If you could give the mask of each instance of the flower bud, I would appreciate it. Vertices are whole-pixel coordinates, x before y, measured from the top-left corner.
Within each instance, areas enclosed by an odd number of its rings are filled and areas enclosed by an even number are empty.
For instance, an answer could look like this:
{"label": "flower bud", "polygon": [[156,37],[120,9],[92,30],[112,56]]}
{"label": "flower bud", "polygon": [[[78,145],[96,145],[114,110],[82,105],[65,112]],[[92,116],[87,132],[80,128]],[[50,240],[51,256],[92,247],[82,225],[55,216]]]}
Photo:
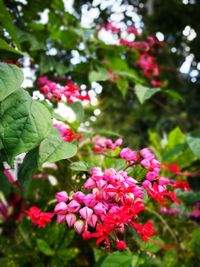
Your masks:
{"label": "flower bud", "polygon": [[67,192],[63,191],[59,192],[57,192],[55,196],[55,198],[56,198],[58,202],[67,202],[69,198],[68,199],[68,195]]}
{"label": "flower bud", "polygon": [[74,213],[78,212],[80,208],[80,204],[75,200],[73,200],[68,204],[68,208],[69,212],[74,212]]}
{"label": "flower bud", "polygon": [[80,234],[84,231],[85,225],[84,221],[82,220],[77,220],[74,224],[74,228],[77,233]]}
{"label": "flower bud", "polygon": [[65,215],[57,215],[57,224],[60,224],[64,222],[65,220]]}
{"label": "flower bud", "polygon": [[93,210],[87,207],[85,207],[81,209],[80,208],[79,212],[82,218],[86,220],[86,221],[90,219],[93,213]]}
{"label": "flower bud", "polygon": [[76,220],[76,218],[75,214],[71,213],[68,213],[65,218],[66,221],[68,225],[68,227],[72,227],[74,224]]}
{"label": "flower bud", "polygon": [[95,228],[98,218],[95,214],[92,214],[91,218],[88,220],[88,224],[93,228]]}
{"label": "flower bud", "polygon": [[60,202],[55,206],[54,211],[55,213],[61,215],[65,215],[66,213],[68,208],[65,202]]}

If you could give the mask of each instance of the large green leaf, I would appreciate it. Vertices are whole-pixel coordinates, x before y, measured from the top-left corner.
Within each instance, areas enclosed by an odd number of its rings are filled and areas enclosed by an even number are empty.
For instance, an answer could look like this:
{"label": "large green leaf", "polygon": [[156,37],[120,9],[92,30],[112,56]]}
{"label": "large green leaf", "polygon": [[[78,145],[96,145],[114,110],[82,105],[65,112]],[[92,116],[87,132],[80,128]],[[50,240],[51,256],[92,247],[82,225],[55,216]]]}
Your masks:
{"label": "large green leaf", "polygon": [[72,157],[76,154],[77,150],[77,149],[76,145],[64,141],[61,136],[57,128],[52,128],[51,132],[50,133],[46,139],[44,139],[40,146],[39,151],[39,166],[40,166],[45,162],[56,162],[60,160],[65,159]]}
{"label": "large green leaf", "polygon": [[0,101],[1,101],[8,96],[13,92],[18,89],[19,89],[23,81],[24,77],[23,78],[23,73],[20,68],[19,68],[16,66],[11,64],[1,63],[0,64]]}
{"label": "large green leaf", "polygon": [[13,93],[5,99],[0,104],[0,114],[1,118],[0,125],[0,136],[10,164],[12,164],[15,156],[23,152],[26,152],[32,149],[41,143],[41,142],[48,134],[50,129],[51,123],[51,116],[48,110],[45,106],[38,102],[32,99],[30,95],[23,89],[19,89]]}
{"label": "large green leaf", "polygon": [[150,88],[143,86],[139,84],[138,83],[135,87],[135,93],[140,103],[142,104],[147,100],[153,96],[153,95],[161,90],[160,88]]}
{"label": "large green leaf", "polygon": [[14,41],[17,45],[19,45],[16,33],[16,30],[13,22],[9,12],[7,10],[3,2],[3,0],[0,0],[0,25],[1,23],[4,28],[5,26],[5,28],[12,37]]}
{"label": "large green leaf", "polygon": [[187,143],[189,146],[191,150],[192,150],[196,157],[200,159],[200,138],[189,136],[186,138]]}
{"label": "large green leaf", "polygon": [[129,254],[125,252],[115,252],[113,253],[107,257],[105,259],[101,265],[101,267],[112,267],[110,266],[117,267],[131,267],[132,255]]}

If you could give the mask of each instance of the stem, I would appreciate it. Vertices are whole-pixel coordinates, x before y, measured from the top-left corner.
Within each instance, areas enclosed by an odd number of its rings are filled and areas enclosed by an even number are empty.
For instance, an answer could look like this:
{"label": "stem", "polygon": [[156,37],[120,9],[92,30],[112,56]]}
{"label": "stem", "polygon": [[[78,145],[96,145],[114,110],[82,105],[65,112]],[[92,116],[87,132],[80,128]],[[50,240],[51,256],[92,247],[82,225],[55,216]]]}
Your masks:
{"label": "stem", "polygon": [[163,223],[170,234],[175,241],[177,245],[178,243],[178,241],[173,231],[166,221],[164,220],[162,216],[157,213],[156,211],[152,210],[147,207],[144,209],[146,210],[153,214],[158,218],[159,218],[162,223]]}
{"label": "stem", "polygon": [[119,155],[114,156],[108,155],[104,153],[97,153],[95,154],[106,156],[104,157],[113,158],[119,158]]}

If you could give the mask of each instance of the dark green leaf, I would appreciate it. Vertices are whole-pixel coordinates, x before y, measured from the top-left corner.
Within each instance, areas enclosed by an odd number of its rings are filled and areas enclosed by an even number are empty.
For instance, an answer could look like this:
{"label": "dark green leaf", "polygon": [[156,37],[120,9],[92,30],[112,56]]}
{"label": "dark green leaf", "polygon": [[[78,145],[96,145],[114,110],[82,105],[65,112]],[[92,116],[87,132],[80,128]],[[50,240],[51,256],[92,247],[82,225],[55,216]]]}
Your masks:
{"label": "dark green leaf", "polygon": [[10,190],[10,183],[8,179],[0,169],[0,191],[1,191],[3,192],[5,196],[9,194]]}
{"label": "dark green leaf", "polygon": [[22,184],[22,186],[25,186],[30,179],[32,178],[35,173],[37,169],[37,164],[38,156],[39,150],[38,152],[38,147],[28,152],[25,157],[23,161],[23,162],[19,168],[18,177],[20,184]]}
{"label": "dark green leaf", "polygon": [[71,260],[76,257],[79,251],[79,249],[77,248],[73,248],[73,247],[71,248],[63,248],[59,249],[57,253],[59,259],[60,258],[62,261],[67,262]]}
{"label": "dark green leaf", "polygon": [[50,247],[46,241],[42,239],[37,239],[36,242],[37,242],[37,246],[39,250],[39,251],[48,256],[52,256],[54,253],[54,252]]}

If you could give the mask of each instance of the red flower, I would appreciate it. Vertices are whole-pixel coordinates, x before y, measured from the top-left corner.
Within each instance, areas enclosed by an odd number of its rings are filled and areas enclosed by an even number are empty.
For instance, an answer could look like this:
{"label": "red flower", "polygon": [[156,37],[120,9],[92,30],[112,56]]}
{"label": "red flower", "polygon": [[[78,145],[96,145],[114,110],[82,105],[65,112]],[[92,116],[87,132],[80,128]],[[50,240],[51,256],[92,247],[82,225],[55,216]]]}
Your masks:
{"label": "red flower", "polygon": [[156,233],[155,229],[154,231],[153,228],[153,223],[149,221],[143,225],[140,224],[135,222],[132,223],[133,228],[135,229],[137,233],[141,235],[143,240],[144,241],[146,242],[150,237]]}
{"label": "red flower", "polygon": [[162,166],[163,170],[171,172],[176,174],[180,174],[181,172],[179,167],[177,163],[174,163],[170,164],[164,163]]}
{"label": "red flower", "polygon": [[42,212],[38,207],[34,206],[32,207],[27,211],[26,212],[27,216],[31,219],[32,222],[42,228],[45,228],[46,227],[46,223],[52,222],[51,221],[51,220],[54,215],[53,213],[47,212]]}
{"label": "red flower", "polygon": [[120,251],[122,251],[126,249],[126,243],[124,241],[118,240],[116,242],[117,245],[117,249]]}
{"label": "red flower", "polygon": [[182,190],[183,191],[190,191],[191,190],[189,185],[188,182],[184,181],[177,181],[173,184],[173,188],[176,189],[178,188]]}

